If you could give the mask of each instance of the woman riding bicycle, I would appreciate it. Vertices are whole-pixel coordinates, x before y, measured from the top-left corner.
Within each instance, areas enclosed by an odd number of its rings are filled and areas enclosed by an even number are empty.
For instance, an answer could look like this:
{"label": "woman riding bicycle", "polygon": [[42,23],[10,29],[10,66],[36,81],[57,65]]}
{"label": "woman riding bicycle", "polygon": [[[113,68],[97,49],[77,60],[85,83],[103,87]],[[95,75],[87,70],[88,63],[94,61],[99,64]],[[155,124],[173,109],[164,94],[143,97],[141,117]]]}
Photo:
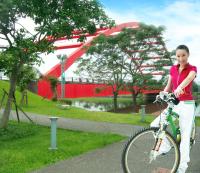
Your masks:
{"label": "woman riding bicycle", "polygon": [[[180,101],[180,103],[174,107],[173,111],[179,114],[180,115],[179,119],[179,123],[181,135],[180,151],[181,155],[180,164],[178,169],[178,173],[185,173],[188,166],[188,162],[190,161],[190,138],[194,117],[195,103],[193,99],[192,92],[192,83],[195,77],[196,77],[197,69],[196,67],[189,64],[188,62],[189,54],[189,50],[187,46],[183,45],[179,45],[176,49],[176,58],[178,62],[178,64],[177,65],[173,65],[170,69],[170,73],[166,87],[164,89],[165,92],[170,92],[171,90]],[[167,139],[164,139],[164,141],[161,145],[160,152],[164,153],[168,152],[171,148]],[[158,117],[151,123],[151,127],[159,127],[160,118],[164,120],[165,118],[165,114],[163,113]]]}

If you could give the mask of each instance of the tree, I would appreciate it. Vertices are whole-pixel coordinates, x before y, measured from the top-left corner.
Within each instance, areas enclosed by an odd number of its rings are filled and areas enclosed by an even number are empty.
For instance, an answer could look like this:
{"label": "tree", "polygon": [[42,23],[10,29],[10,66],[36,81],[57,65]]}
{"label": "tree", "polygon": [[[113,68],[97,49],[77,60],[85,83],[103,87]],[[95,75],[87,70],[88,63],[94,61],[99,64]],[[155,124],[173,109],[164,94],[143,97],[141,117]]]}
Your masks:
{"label": "tree", "polygon": [[165,43],[164,41],[163,34],[164,28],[160,26],[156,27],[152,25],[148,25],[141,23],[138,29],[133,29],[127,28],[120,32],[117,37],[120,41],[119,43],[119,47],[123,53],[126,58],[125,64],[123,65],[124,69],[127,73],[127,78],[130,80],[127,84],[127,88],[131,91],[132,95],[133,103],[133,108],[135,112],[136,100],[137,96],[143,89],[147,89],[153,86],[152,84],[153,76],[153,72],[159,72],[167,70],[164,67],[172,64],[172,61],[170,57],[170,54],[165,47]]}
{"label": "tree", "polygon": [[[10,75],[10,86],[8,98],[2,117],[0,120],[0,128],[6,128],[7,126],[12,103],[12,97],[15,90],[18,76],[24,64],[28,65],[39,64],[42,62],[38,55],[42,52],[51,52],[53,47],[53,42],[60,37],[65,37],[69,39],[75,34],[80,36],[80,41],[84,40],[86,33],[93,33],[96,31],[96,27],[112,26],[114,22],[106,16],[99,2],[95,0],[51,0],[53,1],[45,0],[41,1],[29,0],[31,1],[23,0],[2,0],[0,3],[0,39],[1,39],[7,42],[7,47],[4,48],[0,58],[1,70]],[[34,32],[31,33],[28,29],[24,27],[23,23],[20,23],[20,19],[24,18],[29,18],[35,22]],[[51,36],[51,40],[46,39]]]}
{"label": "tree", "polygon": [[[115,112],[117,109],[117,99],[119,91],[120,90],[122,89],[124,81],[126,74],[124,70],[122,65],[126,62],[124,62],[124,56],[121,54],[120,50],[117,45],[118,41],[115,36],[111,37],[107,37],[103,34],[93,40],[90,47],[87,47],[87,53],[86,53],[88,56],[80,58],[78,61],[79,64],[76,71],[79,75],[86,75],[93,79],[100,81],[107,84],[107,85],[112,87],[114,110]],[[106,89],[105,86],[104,89]]]}
{"label": "tree", "polygon": [[195,81],[193,82],[192,91],[195,92],[199,92],[200,85],[196,82]]}
{"label": "tree", "polygon": [[52,76],[50,76],[46,79],[48,79],[49,82],[50,80],[51,91],[52,89],[53,94],[52,101],[57,101],[58,97],[57,94],[57,90],[56,89],[59,81],[58,80],[58,79]]}
{"label": "tree", "polygon": [[[150,25],[143,24],[141,23],[138,29],[133,29],[127,28],[123,29],[120,33],[114,36],[107,37],[102,35],[93,41],[91,47],[88,48],[87,53],[89,57],[82,58],[79,62],[78,71],[83,73],[86,72],[92,77],[99,79],[114,81],[109,85],[113,86],[114,103],[118,93],[118,91],[124,87],[124,88],[132,93],[133,103],[133,108],[135,112],[136,100],[138,95],[142,89],[148,89],[148,85],[152,87],[153,81],[152,83],[153,77],[152,72],[165,70],[163,66],[166,65],[170,65],[172,62],[170,58],[170,53],[166,50],[164,42],[163,36],[162,36],[164,29],[163,27],[157,27]],[[144,67],[148,67],[148,69],[144,71]]]}
{"label": "tree", "polygon": [[[32,80],[33,81],[36,80],[36,73],[33,68],[34,67],[30,66],[24,65],[18,76],[17,83],[17,84],[19,87],[19,89],[21,93],[21,97],[20,104],[23,105],[25,101],[26,105],[28,104],[28,100],[27,91],[28,86]],[[25,99],[23,98],[26,98],[26,103],[25,100]]]}

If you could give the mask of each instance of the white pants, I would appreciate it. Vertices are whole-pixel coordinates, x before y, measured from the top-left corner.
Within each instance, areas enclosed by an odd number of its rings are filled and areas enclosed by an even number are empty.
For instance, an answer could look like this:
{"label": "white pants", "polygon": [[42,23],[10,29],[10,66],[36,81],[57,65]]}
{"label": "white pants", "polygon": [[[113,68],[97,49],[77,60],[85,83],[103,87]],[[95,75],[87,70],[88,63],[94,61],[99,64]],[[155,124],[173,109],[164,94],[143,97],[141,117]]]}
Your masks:
{"label": "white pants", "polygon": [[[188,163],[190,160],[190,138],[191,134],[192,126],[194,120],[195,102],[193,101],[180,101],[180,103],[173,108],[173,112],[176,112],[179,116],[179,123],[181,135],[180,151],[181,155],[180,164],[179,168],[187,169],[188,165]],[[153,127],[159,127],[160,117],[162,122],[164,119],[165,121],[166,117],[163,113],[155,119],[151,124],[150,126]],[[165,151],[163,150],[169,151],[169,141],[165,139],[162,141],[164,141],[162,145],[161,146],[161,150]]]}

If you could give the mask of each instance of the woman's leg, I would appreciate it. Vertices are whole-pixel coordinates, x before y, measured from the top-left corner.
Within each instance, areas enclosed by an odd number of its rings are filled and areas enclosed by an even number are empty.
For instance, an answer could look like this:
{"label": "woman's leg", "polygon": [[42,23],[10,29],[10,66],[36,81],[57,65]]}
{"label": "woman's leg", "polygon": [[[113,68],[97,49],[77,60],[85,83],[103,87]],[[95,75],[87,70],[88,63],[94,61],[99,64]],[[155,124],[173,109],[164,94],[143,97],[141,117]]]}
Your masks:
{"label": "woman's leg", "polygon": [[180,162],[179,171],[181,173],[185,173],[186,170],[188,166],[188,162],[190,161],[190,139],[192,127],[194,120],[194,114],[195,106],[194,102],[190,101],[184,101],[181,107],[181,113],[179,118],[179,122],[181,134],[181,141],[180,146],[181,158]]}

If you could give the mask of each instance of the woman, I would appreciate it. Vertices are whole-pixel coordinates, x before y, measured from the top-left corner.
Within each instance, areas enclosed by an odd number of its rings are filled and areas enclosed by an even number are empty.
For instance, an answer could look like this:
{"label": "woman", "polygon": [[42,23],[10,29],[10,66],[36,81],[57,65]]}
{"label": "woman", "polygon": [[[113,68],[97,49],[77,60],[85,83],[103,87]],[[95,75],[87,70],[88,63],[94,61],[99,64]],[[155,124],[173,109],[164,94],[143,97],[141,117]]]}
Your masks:
{"label": "woman", "polygon": [[[190,138],[194,117],[195,103],[193,99],[192,92],[192,82],[196,76],[197,71],[196,67],[189,64],[188,62],[189,54],[189,50],[187,46],[183,45],[179,45],[176,49],[176,58],[178,62],[178,64],[177,65],[173,65],[170,69],[170,73],[167,85],[164,89],[165,92],[173,92],[175,95],[180,101],[180,103],[174,107],[173,111],[179,114],[180,115],[179,119],[179,123],[181,134],[180,152],[181,154],[180,164],[178,169],[178,173],[185,173],[188,166],[188,162],[190,161]],[[164,141],[162,145],[161,146],[160,153],[165,153],[169,151],[170,149],[169,142],[165,138]],[[158,117],[151,123],[151,127],[158,127],[159,123],[160,117]],[[165,114],[161,114],[161,119],[164,119]]]}

